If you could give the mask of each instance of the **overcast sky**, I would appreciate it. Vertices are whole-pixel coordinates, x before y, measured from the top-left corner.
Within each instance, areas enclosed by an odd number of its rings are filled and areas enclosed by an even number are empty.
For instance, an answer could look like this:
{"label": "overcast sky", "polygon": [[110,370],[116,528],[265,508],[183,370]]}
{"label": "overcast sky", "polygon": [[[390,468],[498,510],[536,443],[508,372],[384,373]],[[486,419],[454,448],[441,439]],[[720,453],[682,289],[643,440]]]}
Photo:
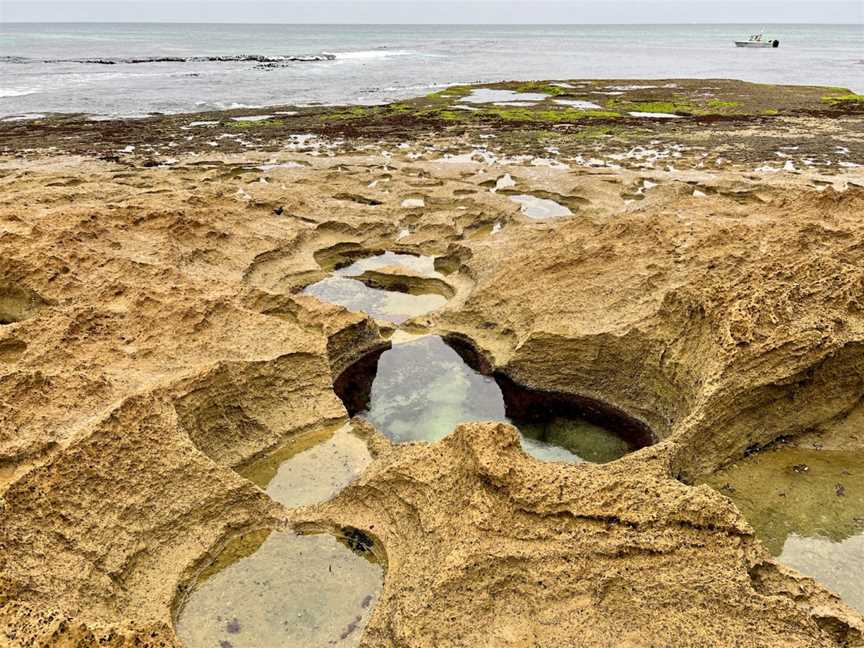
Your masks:
{"label": "overcast sky", "polygon": [[249,0],[173,0],[122,0],[100,1],[78,0],[0,0],[0,22],[268,22],[291,23],[418,23],[433,24],[450,23],[489,24],[673,23],[843,23],[862,24],[864,20],[864,0],[589,0],[476,0],[465,2],[454,0],[364,0],[349,2],[338,0],[284,0],[280,2]]}

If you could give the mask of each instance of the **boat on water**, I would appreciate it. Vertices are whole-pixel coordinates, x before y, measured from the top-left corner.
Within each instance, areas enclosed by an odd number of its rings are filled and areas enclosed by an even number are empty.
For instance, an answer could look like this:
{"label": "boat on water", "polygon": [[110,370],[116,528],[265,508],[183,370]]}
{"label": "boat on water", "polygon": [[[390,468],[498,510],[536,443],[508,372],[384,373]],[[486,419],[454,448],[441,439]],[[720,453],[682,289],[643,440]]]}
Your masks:
{"label": "boat on water", "polygon": [[773,39],[766,39],[762,33],[750,35],[749,40],[743,41],[735,41],[736,47],[751,48],[778,48],[780,43],[779,40]]}

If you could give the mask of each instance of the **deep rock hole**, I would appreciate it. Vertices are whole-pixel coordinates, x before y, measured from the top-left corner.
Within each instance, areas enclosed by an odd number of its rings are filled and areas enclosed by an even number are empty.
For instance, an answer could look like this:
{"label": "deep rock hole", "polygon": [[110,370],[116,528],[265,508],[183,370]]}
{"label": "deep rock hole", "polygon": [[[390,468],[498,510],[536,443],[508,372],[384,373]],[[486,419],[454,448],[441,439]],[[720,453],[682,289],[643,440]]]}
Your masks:
{"label": "deep rock hole", "polygon": [[458,423],[473,421],[504,421],[512,423],[521,431],[525,450],[539,459],[562,461],[605,463],[655,442],[655,437],[647,426],[608,404],[585,396],[536,390],[520,385],[502,372],[494,372],[483,356],[467,341],[457,337],[426,336],[388,349],[380,349],[359,359],[335,380],[334,389],[352,416],[363,416],[395,442],[435,441],[450,433]]}

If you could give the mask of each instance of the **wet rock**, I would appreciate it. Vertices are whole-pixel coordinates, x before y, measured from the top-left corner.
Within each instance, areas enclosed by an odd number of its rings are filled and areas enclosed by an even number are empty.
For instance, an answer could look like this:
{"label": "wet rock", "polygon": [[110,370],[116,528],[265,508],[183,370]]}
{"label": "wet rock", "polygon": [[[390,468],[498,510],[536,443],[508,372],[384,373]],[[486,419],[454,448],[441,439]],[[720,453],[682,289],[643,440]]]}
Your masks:
{"label": "wet rock", "polygon": [[349,548],[358,553],[366,553],[372,550],[374,546],[374,540],[360,530],[352,528],[343,528],[341,531],[343,537]]}
{"label": "wet rock", "polygon": [[[622,636],[651,637],[654,642],[681,645],[836,645],[836,631],[815,621],[809,601],[820,602],[819,618],[836,622],[853,641],[860,624],[854,614],[816,584],[778,569],[765,555],[743,518],[726,500],[708,488],[690,488],[664,476],[656,463],[642,462],[636,454],[606,466],[539,463],[522,452],[515,429],[506,425],[467,424],[439,443],[390,447],[361,479],[325,505],[297,513],[297,522],[374,529],[388,557],[388,588],[378,603],[364,639],[373,646],[393,645],[396,637],[436,637],[435,646],[506,645],[509,636],[530,637],[534,645],[567,645],[567,637],[578,636],[584,645],[617,645]],[[750,565],[760,564],[759,591],[739,583],[751,583]],[[527,584],[531,584],[531,606],[524,607]]]}

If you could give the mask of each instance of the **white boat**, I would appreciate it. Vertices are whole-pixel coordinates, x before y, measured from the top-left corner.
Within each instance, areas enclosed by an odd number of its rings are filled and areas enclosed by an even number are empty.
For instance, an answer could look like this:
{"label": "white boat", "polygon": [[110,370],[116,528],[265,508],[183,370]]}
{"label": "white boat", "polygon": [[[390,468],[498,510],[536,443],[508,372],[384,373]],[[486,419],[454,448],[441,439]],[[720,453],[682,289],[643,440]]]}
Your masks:
{"label": "white boat", "polygon": [[747,41],[735,41],[736,47],[753,48],[779,48],[779,40],[764,39],[764,34],[757,34],[751,35]]}

